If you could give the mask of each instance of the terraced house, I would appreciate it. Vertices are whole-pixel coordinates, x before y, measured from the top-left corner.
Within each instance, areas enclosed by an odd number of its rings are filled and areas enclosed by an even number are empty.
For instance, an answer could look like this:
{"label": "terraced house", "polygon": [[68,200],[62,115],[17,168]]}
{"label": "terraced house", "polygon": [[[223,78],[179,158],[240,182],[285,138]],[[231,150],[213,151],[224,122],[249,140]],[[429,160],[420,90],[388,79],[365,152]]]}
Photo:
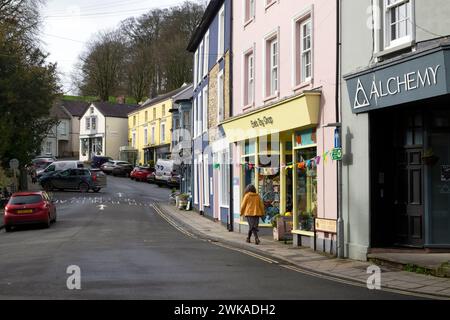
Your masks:
{"label": "terraced house", "polygon": [[173,100],[176,95],[188,89],[189,85],[185,85],[175,90],[148,100],[138,108],[132,112],[128,114],[128,136],[129,146],[133,148],[137,153],[137,163],[143,164],[148,164],[155,163],[157,159],[167,159],[171,156],[172,128],[172,114],[170,111],[173,107]]}
{"label": "terraced house", "polygon": [[[254,184],[264,201],[266,216],[261,222],[262,230],[272,234],[272,223],[281,215],[286,215],[286,228],[292,227],[293,240],[296,245],[307,246],[329,252],[336,253],[337,189],[337,163],[331,159],[335,144],[335,129],[332,125],[337,123],[336,100],[336,8],[331,1],[306,0],[286,1],[267,0],[261,1],[241,0],[234,1],[232,30],[233,64],[232,72],[233,94],[233,116],[222,123],[228,142],[233,145],[233,209],[235,229],[245,233],[248,229],[247,222],[240,217],[240,205],[245,185]],[[324,223],[327,227],[314,229],[314,221]]]}
{"label": "terraced house", "polygon": [[229,226],[231,225],[230,208],[230,201],[229,146],[224,139],[221,123],[231,116],[230,82],[231,78],[231,22],[232,0],[211,0],[208,5],[203,17],[188,46],[188,50],[194,54],[194,69],[193,76],[194,80],[193,107],[193,150],[194,176],[193,207],[207,216]]}

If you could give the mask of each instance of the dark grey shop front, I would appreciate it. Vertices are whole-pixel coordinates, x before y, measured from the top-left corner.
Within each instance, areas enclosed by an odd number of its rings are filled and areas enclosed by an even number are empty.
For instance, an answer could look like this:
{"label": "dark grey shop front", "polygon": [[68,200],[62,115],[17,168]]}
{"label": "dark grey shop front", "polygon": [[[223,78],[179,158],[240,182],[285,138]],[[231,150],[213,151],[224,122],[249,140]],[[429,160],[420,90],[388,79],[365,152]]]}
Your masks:
{"label": "dark grey shop front", "polygon": [[403,246],[423,248],[450,248],[450,45],[439,43],[435,45],[387,62],[370,69],[347,76],[346,80],[353,113],[369,113],[370,127],[371,195],[371,247],[386,247]]}

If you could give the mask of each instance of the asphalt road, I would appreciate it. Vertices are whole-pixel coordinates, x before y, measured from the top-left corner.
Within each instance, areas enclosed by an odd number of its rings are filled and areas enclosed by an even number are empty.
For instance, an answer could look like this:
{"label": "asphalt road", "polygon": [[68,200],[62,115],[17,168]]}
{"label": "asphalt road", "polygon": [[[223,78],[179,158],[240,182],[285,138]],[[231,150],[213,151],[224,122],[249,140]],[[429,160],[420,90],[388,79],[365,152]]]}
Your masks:
{"label": "asphalt road", "polygon": [[[235,251],[213,245],[207,242],[188,237],[171,226],[157,214],[151,205],[155,201],[168,200],[169,189],[132,181],[128,179],[108,177],[108,187],[99,193],[57,192],[54,196],[57,203],[58,221],[49,230],[30,227],[20,229],[12,233],[0,232],[0,299],[199,299],[271,299],[280,300],[303,299],[409,299],[410,297],[343,284],[298,273]],[[67,268],[74,265],[81,269],[81,290],[68,290],[67,285]]]}

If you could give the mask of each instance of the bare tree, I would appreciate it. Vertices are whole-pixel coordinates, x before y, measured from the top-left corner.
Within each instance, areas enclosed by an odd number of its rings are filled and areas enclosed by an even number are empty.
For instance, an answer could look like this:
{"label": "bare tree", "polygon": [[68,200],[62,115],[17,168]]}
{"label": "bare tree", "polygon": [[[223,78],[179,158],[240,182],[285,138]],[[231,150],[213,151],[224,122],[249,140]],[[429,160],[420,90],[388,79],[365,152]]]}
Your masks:
{"label": "bare tree", "polygon": [[99,32],[94,39],[89,43],[86,52],[80,56],[80,73],[81,77],[80,90],[83,95],[93,95],[97,96],[103,101],[108,101],[110,96],[120,94],[121,86],[123,82],[123,71],[125,59],[126,47],[124,41],[119,32],[115,31]]}

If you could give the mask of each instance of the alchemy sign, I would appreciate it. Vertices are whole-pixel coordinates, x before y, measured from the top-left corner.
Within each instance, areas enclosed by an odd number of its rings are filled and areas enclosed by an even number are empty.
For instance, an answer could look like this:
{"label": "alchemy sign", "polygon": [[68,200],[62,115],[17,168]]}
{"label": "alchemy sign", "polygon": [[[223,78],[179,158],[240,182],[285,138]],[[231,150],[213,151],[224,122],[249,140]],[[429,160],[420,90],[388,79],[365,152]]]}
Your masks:
{"label": "alchemy sign", "polygon": [[440,70],[441,66],[438,65],[433,67],[429,67],[422,71],[417,71],[404,74],[401,76],[393,76],[387,79],[386,81],[374,79],[371,84],[370,91],[365,88],[359,78],[358,79],[356,92],[354,100],[354,109],[371,106],[373,102],[378,103],[378,100],[386,97],[409,92],[410,91],[432,86],[436,86],[438,81],[437,75]]}
{"label": "alchemy sign", "polygon": [[445,46],[424,52],[412,54],[400,60],[377,65],[371,68],[345,76],[351,106],[353,113],[358,113],[367,112],[371,110],[394,106],[448,94],[450,93],[448,70],[450,66],[450,47]]}

